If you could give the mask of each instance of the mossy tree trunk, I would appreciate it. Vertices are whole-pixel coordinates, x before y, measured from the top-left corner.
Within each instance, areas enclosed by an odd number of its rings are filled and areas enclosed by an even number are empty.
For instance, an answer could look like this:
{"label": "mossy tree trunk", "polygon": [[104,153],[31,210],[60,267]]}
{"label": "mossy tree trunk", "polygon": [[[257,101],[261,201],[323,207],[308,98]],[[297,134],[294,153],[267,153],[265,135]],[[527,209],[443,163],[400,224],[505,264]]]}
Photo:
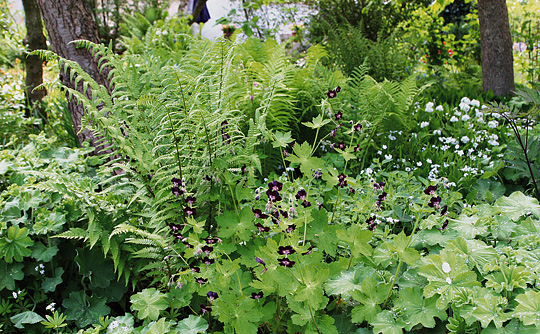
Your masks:
{"label": "mossy tree trunk", "polygon": [[481,50],[481,58],[483,82],[483,90],[486,91],[492,90],[495,95],[502,96],[506,96],[510,94],[515,90],[513,65],[512,42],[507,8],[505,0],[478,0],[478,12],[480,28]]}
{"label": "mossy tree trunk", "polygon": [[[47,93],[46,89],[34,90],[37,86],[43,83],[43,72],[42,61],[38,55],[28,55],[25,59],[26,72],[25,81],[25,91],[27,103],[27,108],[25,114],[27,118],[33,115],[40,116],[45,124],[47,117],[41,101]],[[47,49],[46,38],[43,32],[43,27],[41,15],[36,0],[22,0],[25,14],[25,21],[27,33],[25,40],[25,44],[28,52],[30,52],[41,49]]]}
{"label": "mossy tree trunk", "polygon": [[[90,51],[84,48],[78,48],[71,42],[75,40],[87,40],[95,43],[99,43],[97,28],[90,12],[86,6],[86,2],[79,0],[37,0],[46,27],[51,48],[53,51],[62,57],[77,62],[82,68],[86,72],[99,84],[109,87],[109,82],[107,78],[107,73],[99,71],[98,65]],[[69,109],[72,119],[75,131],[78,137],[79,144],[88,139],[91,146],[96,146],[96,142],[100,140],[89,130],[85,130],[81,131],[81,121],[85,113],[84,106],[73,99],[69,100]],[[69,74],[65,75],[63,70],[61,70],[61,80],[64,85],[75,88],[91,98],[91,91],[82,92],[82,83],[76,87],[72,84]]]}

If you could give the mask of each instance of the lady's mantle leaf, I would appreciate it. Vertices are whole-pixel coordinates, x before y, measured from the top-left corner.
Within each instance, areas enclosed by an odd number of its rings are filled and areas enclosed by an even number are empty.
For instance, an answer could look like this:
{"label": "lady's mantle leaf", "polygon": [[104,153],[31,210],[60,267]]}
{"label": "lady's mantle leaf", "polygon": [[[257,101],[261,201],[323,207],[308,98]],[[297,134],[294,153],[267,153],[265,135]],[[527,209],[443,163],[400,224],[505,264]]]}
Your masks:
{"label": "lady's mantle leaf", "polygon": [[105,297],[100,298],[95,296],[89,297],[86,294],[84,290],[70,292],[69,299],[64,300],[62,304],[66,309],[66,313],[67,320],[75,320],[76,324],[81,328],[85,327],[93,323],[99,323],[99,317],[109,314],[110,308],[104,304],[107,302]]}
{"label": "lady's mantle leaf", "polygon": [[537,199],[527,196],[520,192],[514,192],[508,197],[501,197],[495,202],[496,206],[500,209],[502,217],[516,221],[522,216],[531,213],[540,218],[540,206]]}
{"label": "lady's mantle leaf", "polygon": [[137,317],[141,319],[149,318],[152,320],[157,320],[159,316],[160,311],[165,310],[168,306],[166,296],[159,291],[154,288],[148,288],[136,294],[131,297],[132,309],[137,311]]}
{"label": "lady's mantle leaf", "polygon": [[466,240],[461,237],[459,237],[454,240],[448,243],[447,249],[463,255],[467,256],[467,262],[469,263],[469,267],[472,269],[473,265],[476,265],[477,269],[482,273],[486,273],[483,269],[484,265],[498,259],[499,255],[498,254],[493,247],[488,246],[483,242],[479,240]]}
{"label": "lady's mantle leaf", "polygon": [[373,325],[373,330],[376,334],[380,333],[385,334],[403,334],[403,329],[405,325],[404,321],[400,318],[396,319],[391,311],[386,310],[378,314],[378,315],[371,324]]}
{"label": "lady's mantle leaf", "polygon": [[479,320],[484,328],[488,326],[492,320],[497,328],[501,328],[503,323],[508,320],[512,318],[512,315],[504,312],[508,302],[505,297],[499,296],[494,296],[490,294],[486,294],[484,297],[476,299],[476,308],[473,309],[472,315]]}
{"label": "lady's mantle leaf", "polygon": [[6,288],[13,291],[16,287],[15,284],[15,280],[21,280],[25,277],[22,269],[24,265],[20,263],[13,264],[9,264],[3,261],[0,261],[0,291]]}
{"label": "lady's mantle leaf", "polygon": [[509,323],[502,328],[497,328],[492,324],[481,332],[481,334],[538,334],[538,329],[533,326],[524,326],[520,321],[516,319],[512,319]]}
{"label": "lady's mantle leaf", "polygon": [[406,324],[405,329],[409,331],[418,324],[422,324],[424,327],[431,328],[435,327],[435,317],[445,321],[447,316],[446,312],[437,308],[436,305],[437,297],[433,297],[426,299],[423,296],[422,289],[418,286],[413,288],[407,288],[400,290],[399,299],[395,302],[395,306],[399,307],[405,315]]}
{"label": "lady's mantle leaf", "polygon": [[34,324],[46,320],[38,314],[34,312],[30,311],[25,311],[27,312],[23,312],[11,317],[10,319],[14,324],[16,328],[23,329],[24,327],[23,323],[24,324]]}
{"label": "lady's mantle leaf", "polygon": [[538,328],[540,328],[540,292],[536,292],[531,290],[523,294],[519,295],[514,299],[520,303],[515,309],[514,314],[526,325],[534,325]]}
{"label": "lady's mantle leaf", "polygon": [[464,288],[469,288],[480,285],[474,272],[470,271],[466,263],[465,256],[461,254],[456,254],[445,249],[438,255],[429,255],[426,259],[429,264],[421,267],[418,273],[427,278],[429,283],[424,290],[424,296],[429,298],[437,294],[441,296],[437,302],[438,309],[446,309],[449,302],[453,300],[457,292]]}
{"label": "lady's mantle leaf", "polygon": [[187,334],[197,334],[201,332],[205,332],[208,328],[208,324],[206,320],[200,317],[195,316],[191,314],[189,317],[184,319],[177,324],[177,329],[180,333]]}
{"label": "lady's mantle leaf", "polygon": [[353,290],[361,290],[361,284],[365,278],[375,273],[375,269],[370,267],[365,267],[361,264],[356,266],[350,270],[342,273],[334,279],[328,281],[325,285],[325,290],[328,295],[341,295],[345,299],[350,298]]}
{"label": "lady's mantle leaf", "polygon": [[7,230],[7,234],[0,240],[0,255],[4,258],[7,263],[11,263],[14,259],[17,262],[22,262],[23,257],[29,256],[33,253],[30,248],[34,243],[28,236],[28,231],[26,227],[20,228],[14,224]]}
{"label": "lady's mantle leaf", "polygon": [[519,266],[513,265],[509,266],[502,264],[500,267],[499,271],[494,272],[486,276],[487,280],[486,287],[493,288],[496,292],[500,293],[503,289],[507,291],[513,291],[514,289],[521,288],[525,289],[527,287],[527,283],[531,283],[533,278],[533,274],[523,266]]}

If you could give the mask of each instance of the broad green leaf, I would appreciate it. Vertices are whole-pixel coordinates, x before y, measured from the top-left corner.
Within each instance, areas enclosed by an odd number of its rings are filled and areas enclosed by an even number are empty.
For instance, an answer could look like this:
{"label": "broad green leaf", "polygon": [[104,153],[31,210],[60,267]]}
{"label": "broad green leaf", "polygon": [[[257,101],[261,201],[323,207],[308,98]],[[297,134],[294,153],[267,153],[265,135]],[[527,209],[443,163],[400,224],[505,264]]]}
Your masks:
{"label": "broad green leaf", "polygon": [[302,283],[295,293],[295,300],[301,302],[307,302],[312,309],[317,310],[324,307],[323,303],[324,297],[324,293],[322,285],[326,280],[329,275],[329,270],[309,266],[311,267],[304,267],[302,276],[298,270],[295,273],[296,278],[302,281]]}
{"label": "broad green leaf", "polygon": [[497,200],[495,204],[501,211],[501,215],[502,217],[516,221],[522,216],[531,213],[535,215],[536,217],[540,217],[540,206],[537,199],[527,196],[520,192],[514,192],[508,197],[502,197]]}
{"label": "broad green leaf", "polygon": [[20,228],[16,225],[12,225],[7,231],[7,233],[4,237],[0,239],[0,255],[4,258],[7,263],[11,263],[14,259],[17,262],[22,262],[23,258],[32,254],[30,247],[35,243],[28,236],[28,231],[26,227]]}
{"label": "broad green leaf", "polygon": [[540,328],[540,293],[530,290],[525,293],[518,296],[514,299],[520,303],[515,309],[514,314],[526,325],[534,325],[538,328]]}
{"label": "broad green leaf", "polygon": [[370,276],[375,273],[375,269],[370,267],[365,267],[361,264],[348,271],[343,272],[338,276],[332,280],[328,280],[325,286],[326,293],[329,295],[341,295],[345,299],[350,298],[353,290],[360,290],[361,284],[366,277]]}
{"label": "broad green leaf", "polygon": [[96,296],[88,297],[84,290],[70,292],[69,299],[65,299],[62,304],[66,309],[65,314],[67,320],[74,320],[79,328],[82,328],[94,323],[99,323],[99,318],[109,314],[110,309],[106,304],[106,299],[97,297]]}
{"label": "broad green leaf", "polygon": [[207,330],[209,326],[207,322],[204,318],[192,315],[189,315],[189,317],[184,319],[178,323],[177,328],[179,333],[186,334],[197,334],[201,332],[203,333]]}
{"label": "broad green leaf", "polygon": [[111,319],[111,321],[107,329],[107,333],[110,334],[127,334],[132,332],[133,331],[134,319],[133,315],[129,313],[128,313],[124,316],[119,316]]}
{"label": "broad green leaf", "polygon": [[[146,329],[145,334],[158,334],[169,333],[170,331],[171,323],[164,318],[160,318],[157,322],[155,321],[151,322],[145,329]],[[144,333],[144,328],[143,331]]]}
{"label": "broad green leaf", "polygon": [[158,319],[161,311],[167,309],[168,305],[166,300],[166,296],[162,293],[154,288],[147,288],[136,294],[131,296],[132,310],[137,311],[137,318],[142,319],[148,318],[154,321]]}
{"label": "broad green leaf", "polygon": [[16,288],[15,284],[15,280],[21,280],[24,278],[24,274],[22,270],[24,266],[22,263],[9,264],[3,261],[0,261],[0,291],[6,288],[12,291]]}
{"label": "broad green leaf", "polygon": [[54,256],[58,253],[58,247],[54,246],[48,247],[43,244],[44,243],[38,242],[34,244],[32,252],[32,257],[38,261],[43,262],[50,262]]}
{"label": "broad green leaf", "polygon": [[484,297],[476,299],[476,307],[471,314],[481,322],[483,328],[487,327],[492,320],[497,328],[501,328],[503,323],[512,318],[512,315],[508,313],[504,313],[504,310],[509,302],[504,297],[500,296],[494,296],[490,294],[486,294]]}
{"label": "broad green leaf", "polygon": [[486,226],[480,216],[476,215],[468,216],[462,213],[457,219],[451,219],[449,225],[451,225],[453,229],[457,231],[460,236],[466,239],[472,239],[478,235],[485,235],[487,232],[488,226]]}
{"label": "broad green leaf", "polygon": [[371,240],[373,233],[371,231],[364,229],[359,225],[355,224],[346,229],[343,228],[336,231],[337,238],[342,241],[346,242],[351,250],[351,255],[356,258],[362,255],[369,257],[372,255],[372,248],[369,243]]}
{"label": "broad green leaf", "polygon": [[452,252],[445,249],[438,255],[429,255],[426,259],[429,264],[421,267],[418,273],[427,278],[429,283],[424,290],[424,296],[428,298],[438,294],[440,296],[437,302],[437,307],[441,309],[446,309],[447,305],[453,300],[456,294],[462,289],[467,288],[471,288],[475,286],[480,286],[475,273],[469,270],[464,255]]}
{"label": "broad green leaf", "polygon": [[226,211],[222,214],[215,218],[220,228],[218,234],[222,238],[229,238],[234,235],[238,236],[241,240],[247,240],[250,236],[254,227],[254,217],[250,207],[246,206],[242,210],[238,216],[234,211]]}
{"label": "broad green leaf", "polygon": [[104,257],[103,253],[97,249],[77,248],[77,256],[75,257],[75,261],[79,267],[79,273],[84,276],[89,278],[90,281],[93,286],[102,288],[106,288],[110,285],[111,281],[115,279],[116,275],[114,271],[114,266],[112,262]]}
{"label": "broad green leaf", "polygon": [[184,285],[185,286],[170,289],[166,294],[169,306],[173,309],[178,309],[187,306],[190,302],[193,296],[190,292],[188,287]]}
{"label": "broad green leaf", "polygon": [[15,324],[13,325],[17,328],[22,329],[24,328],[24,324],[34,324],[46,320],[38,314],[32,311],[26,311],[13,316],[9,319]]}
{"label": "broad green leaf", "polygon": [[450,251],[454,251],[467,257],[467,261],[471,269],[474,264],[481,273],[486,273],[483,269],[484,265],[496,260],[500,257],[493,247],[487,246],[483,241],[477,240],[466,240],[461,237],[459,237],[452,241],[449,242],[446,249]]}
{"label": "broad green leaf", "polygon": [[279,132],[281,131],[276,131],[274,135],[275,135],[275,139],[273,143],[272,144],[274,148],[280,147],[285,148],[286,148],[288,144],[294,141],[291,135],[291,131],[285,133]]}
{"label": "broad green leaf", "polygon": [[323,115],[321,114],[312,119],[312,122],[303,122],[301,123],[307,127],[314,129],[322,128],[325,125],[331,122],[331,120],[329,119],[323,119]]}
{"label": "broad green leaf", "polygon": [[486,287],[494,289],[496,292],[500,293],[504,290],[509,291],[520,288],[526,289],[528,283],[532,283],[533,273],[528,270],[522,266],[511,265],[509,266],[502,264],[500,267],[499,271],[494,272],[486,276],[487,282],[485,283]]}
{"label": "broad green leaf", "polygon": [[404,315],[406,324],[405,329],[409,331],[418,324],[422,324],[422,326],[429,328],[434,328],[436,323],[434,318],[436,317],[442,320],[445,320],[447,316],[446,311],[438,309],[436,306],[437,297],[435,296],[427,299],[423,297],[423,290],[419,287],[412,288],[400,289],[399,298],[395,301],[395,306],[400,308]]}
{"label": "broad green leaf", "polygon": [[503,328],[498,328],[493,324],[491,324],[486,328],[482,330],[481,334],[538,334],[538,329],[533,326],[525,326],[518,320],[514,318],[507,324]]}
{"label": "broad green leaf", "polygon": [[62,228],[66,221],[65,219],[65,215],[57,212],[49,212],[46,214],[41,214],[36,217],[36,222],[34,225],[34,230],[36,234],[47,234],[59,232]]}
{"label": "broad green leaf", "polygon": [[293,153],[285,159],[293,163],[299,163],[301,172],[306,176],[311,177],[313,171],[323,167],[323,160],[319,158],[310,156],[312,150],[311,145],[307,142],[305,142],[300,145],[296,144],[293,148]]}
{"label": "broad green leaf", "polygon": [[239,296],[235,294],[225,293],[213,303],[215,303],[214,314],[218,314],[219,320],[225,324],[225,332],[230,333],[237,332],[235,333],[255,334],[257,333],[259,321],[263,316],[261,309],[261,304],[254,300],[246,296]]}
{"label": "broad green leaf", "polygon": [[396,253],[400,259],[410,265],[414,266],[419,264],[421,257],[417,250],[412,248],[408,247],[409,239],[403,231],[394,237],[393,244],[389,244],[390,250],[396,252]]}
{"label": "broad green leaf", "polygon": [[62,276],[65,270],[61,267],[59,267],[55,269],[55,276],[51,278],[47,278],[43,281],[41,285],[42,289],[46,292],[53,292],[55,291],[57,286],[63,282]]}
{"label": "broad green leaf", "polygon": [[381,284],[371,277],[367,277],[362,283],[359,292],[357,289],[351,293],[353,299],[362,304],[352,309],[352,320],[356,323],[360,323],[364,320],[372,323],[381,310],[380,304],[383,303],[391,288],[390,284]]}
{"label": "broad green leaf", "polygon": [[1,160],[0,163],[0,175],[3,175],[10,170],[12,170],[14,165],[13,164],[12,162],[4,160]]}
{"label": "broad green leaf", "polygon": [[373,326],[373,330],[375,334],[381,333],[382,334],[403,334],[403,330],[405,326],[404,321],[400,318],[396,319],[391,311],[385,310],[377,315],[377,317],[371,323]]}

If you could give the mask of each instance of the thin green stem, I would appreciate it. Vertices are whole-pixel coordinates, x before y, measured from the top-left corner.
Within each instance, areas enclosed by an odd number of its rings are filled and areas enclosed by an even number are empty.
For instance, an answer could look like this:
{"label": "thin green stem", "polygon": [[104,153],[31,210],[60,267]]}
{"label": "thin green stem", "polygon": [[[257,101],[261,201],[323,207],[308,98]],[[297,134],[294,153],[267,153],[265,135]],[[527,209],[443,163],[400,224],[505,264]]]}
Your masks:
{"label": "thin green stem", "polygon": [[[238,270],[235,270],[235,274],[236,274],[238,281],[240,291],[239,289],[239,291],[242,296],[243,296],[243,291],[239,274],[238,275]],[[234,264],[232,260],[227,253],[224,252],[223,254],[227,255],[226,256],[232,264]]]}
{"label": "thin green stem", "polygon": [[235,207],[235,211],[238,216],[239,213],[238,207],[237,205],[234,194],[233,190],[230,184],[228,182],[228,187],[230,191],[233,203]]}
{"label": "thin green stem", "polygon": [[[408,248],[411,242],[420,220],[422,216],[422,213],[429,199],[427,197],[423,204],[421,209],[416,218],[416,221],[412,232],[410,236],[406,246],[405,249]],[[399,262],[397,269],[387,296],[383,304],[382,309],[384,309],[388,301],[396,281],[399,274],[400,269],[404,260],[400,259]]]}
{"label": "thin green stem", "polygon": [[286,164],[284,158],[283,150],[280,146],[280,151],[283,164],[285,172],[290,183],[291,181],[292,183],[292,177],[290,177],[288,173]]}

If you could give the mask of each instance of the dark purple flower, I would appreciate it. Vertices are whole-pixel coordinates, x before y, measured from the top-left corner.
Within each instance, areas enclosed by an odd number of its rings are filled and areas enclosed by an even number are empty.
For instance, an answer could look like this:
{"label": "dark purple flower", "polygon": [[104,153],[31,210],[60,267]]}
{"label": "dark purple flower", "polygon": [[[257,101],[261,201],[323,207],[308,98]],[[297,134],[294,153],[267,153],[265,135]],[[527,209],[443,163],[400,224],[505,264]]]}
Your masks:
{"label": "dark purple flower", "polygon": [[258,293],[253,292],[251,295],[252,300],[253,299],[257,299],[258,300],[262,298],[263,296],[263,292],[261,291]]}
{"label": "dark purple flower", "polygon": [[253,225],[255,225],[255,227],[257,227],[260,232],[269,232],[271,228],[263,226],[261,223],[258,223]]}
{"label": "dark purple flower", "polygon": [[192,248],[194,247],[190,244],[189,243],[187,240],[187,238],[183,239],[182,241],[186,248]]}
{"label": "dark purple flower", "polygon": [[385,201],[387,197],[387,193],[383,191],[383,193],[379,195],[378,196],[378,200],[381,202]]}
{"label": "dark purple flower", "polygon": [[337,134],[337,129],[334,129],[330,131],[330,134],[333,139]]}
{"label": "dark purple flower", "polygon": [[324,207],[322,206],[325,204],[321,203],[317,203],[317,206],[319,210]]}
{"label": "dark purple flower", "polygon": [[447,217],[448,213],[448,207],[446,204],[442,209],[440,214],[442,215],[440,216],[444,216],[446,215]]}
{"label": "dark purple flower", "polygon": [[260,258],[256,256],[255,257],[256,262],[262,264],[264,266],[266,266],[266,264],[263,259]]}
{"label": "dark purple flower", "polygon": [[355,194],[356,192],[357,191],[353,188],[351,187],[350,186],[349,191],[351,194]]}
{"label": "dark purple flower", "polygon": [[217,238],[213,238],[209,237],[209,238],[204,239],[207,244],[216,244],[217,242],[221,242],[221,239]]}
{"label": "dark purple flower", "polygon": [[202,247],[201,250],[208,255],[213,251],[213,247],[211,246],[206,245]]}
{"label": "dark purple flower", "polygon": [[312,204],[308,201],[304,200],[301,204],[304,208],[310,207],[311,205]]}
{"label": "dark purple flower", "polygon": [[337,96],[337,92],[334,90],[328,90],[327,95],[328,98],[335,98]]}
{"label": "dark purple flower", "polygon": [[176,233],[177,232],[181,229],[182,226],[178,224],[170,223],[168,226],[171,228],[172,232]]}
{"label": "dark purple flower", "polygon": [[276,210],[278,209],[274,210],[273,215],[276,219],[279,219],[281,217],[286,218],[284,219],[288,218],[288,212],[287,212],[283,210]]}
{"label": "dark purple flower", "polygon": [[295,252],[295,250],[290,246],[280,246],[278,247],[278,251],[277,253],[281,255],[287,255],[294,254]]}
{"label": "dark purple flower", "polygon": [[200,268],[196,266],[193,265],[189,267],[191,268],[192,272],[196,273],[200,273]]}
{"label": "dark purple flower", "polygon": [[336,143],[336,147],[341,150],[344,150],[346,147],[344,143],[344,142],[341,141],[341,142]]}
{"label": "dark purple flower", "polygon": [[333,116],[335,116],[335,120],[338,121],[342,119],[343,119],[343,113],[340,111],[339,111]]}
{"label": "dark purple flower", "polygon": [[296,225],[294,224],[291,225],[290,224],[286,230],[287,233],[291,233],[292,232],[296,229]]}
{"label": "dark purple flower", "polygon": [[172,193],[176,196],[182,195],[184,192],[184,190],[176,186],[175,185],[172,189]]}
{"label": "dark purple flower", "polygon": [[373,231],[376,229],[377,225],[375,222],[368,225],[368,230]]}
{"label": "dark purple flower", "polygon": [[337,86],[335,90],[338,94],[341,90],[341,87],[339,86]]}
{"label": "dark purple flower", "polygon": [[210,301],[216,300],[218,298],[218,294],[216,292],[210,291],[207,294],[207,295]]}
{"label": "dark purple flower", "polygon": [[212,308],[210,306],[206,306],[202,304],[200,304],[201,312],[203,314],[212,312]]}
{"label": "dark purple flower", "polygon": [[347,185],[347,181],[344,179],[346,179],[346,175],[343,174],[345,173],[341,173],[338,177],[339,185],[342,189],[343,188]]}
{"label": "dark purple flower", "polygon": [[173,234],[174,237],[179,240],[183,241],[184,237],[180,234]]}
{"label": "dark purple flower", "polygon": [[290,156],[290,154],[287,150],[283,150],[283,156],[286,158]]}
{"label": "dark purple flower", "polygon": [[252,207],[252,212],[253,212],[255,217],[258,218],[265,219],[269,216],[267,214],[261,213],[263,212],[259,209],[253,209]]}
{"label": "dark purple flower", "polygon": [[211,265],[211,264],[215,263],[215,260],[213,259],[208,258],[210,257],[204,257],[201,261],[207,266]]}
{"label": "dark purple flower", "polygon": [[436,208],[438,209],[442,200],[440,196],[436,196],[438,197],[432,197],[429,204],[428,202],[428,206],[430,207]]}
{"label": "dark purple flower", "polygon": [[319,169],[315,170],[314,169],[313,177],[316,179],[320,179],[322,176],[322,171]]}
{"label": "dark purple flower", "polygon": [[314,247],[312,246],[310,246],[306,252],[302,253],[302,255],[307,255],[311,254],[312,250]]}
{"label": "dark purple flower", "polygon": [[227,127],[225,126],[229,124],[228,123],[226,120],[221,123],[222,128]]}
{"label": "dark purple flower", "polygon": [[191,206],[192,205],[195,203],[196,203],[196,197],[191,196],[187,196],[185,199],[185,202],[189,205]]}
{"label": "dark purple flower", "polygon": [[362,130],[362,125],[360,123],[356,123],[353,127],[354,131],[358,132]]}
{"label": "dark purple flower", "polygon": [[269,190],[274,191],[281,191],[283,186],[283,184],[278,181],[274,180],[272,182],[268,183],[268,186]]}
{"label": "dark purple flower", "polygon": [[286,256],[285,258],[279,259],[278,260],[279,264],[282,266],[289,267],[289,268],[293,266],[295,263],[295,261],[289,260]]}
{"label": "dark purple flower", "polygon": [[283,200],[278,192],[279,191],[273,191],[269,189],[266,192],[266,193],[268,197],[270,202],[277,202]]}
{"label": "dark purple flower", "polygon": [[178,178],[174,177],[173,177],[171,181],[172,181],[173,185],[177,187],[182,187],[184,184],[182,180]]}
{"label": "dark purple flower", "polygon": [[299,200],[305,200],[306,195],[307,197],[307,191],[306,193],[305,189],[300,189],[295,196],[296,199]]}
{"label": "dark purple flower", "polygon": [[444,221],[442,225],[439,229],[439,230],[443,230],[447,229],[447,228],[449,221],[448,219]]}
{"label": "dark purple flower", "polygon": [[435,194],[436,189],[437,191],[437,187],[436,185],[432,186],[434,185],[429,185],[424,191],[425,194],[428,195],[434,196]]}
{"label": "dark purple flower", "polygon": [[375,181],[374,186],[374,190],[384,190],[385,182],[381,182],[383,181],[376,183]]}
{"label": "dark purple flower", "polygon": [[244,174],[247,172],[247,166],[244,164],[241,168],[241,173]]}
{"label": "dark purple flower", "polygon": [[367,224],[371,224],[375,222],[376,218],[376,216],[372,215],[374,216],[370,216],[366,221]]}
{"label": "dark purple flower", "polygon": [[200,277],[195,279],[196,283],[200,284],[201,285],[206,284],[208,281],[208,279],[202,278]]}
{"label": "dark purple flower", "polygon": [[183,209],[183,211],[186,215],[191,216],[197,215],[196,214],[196,208],[187,207]]}
{"label": "dark purple flower", "polygon": [[354,152],[357,152],[359,150],[360,146],[358,143],[354,148],[354,150],[353,148]]}

